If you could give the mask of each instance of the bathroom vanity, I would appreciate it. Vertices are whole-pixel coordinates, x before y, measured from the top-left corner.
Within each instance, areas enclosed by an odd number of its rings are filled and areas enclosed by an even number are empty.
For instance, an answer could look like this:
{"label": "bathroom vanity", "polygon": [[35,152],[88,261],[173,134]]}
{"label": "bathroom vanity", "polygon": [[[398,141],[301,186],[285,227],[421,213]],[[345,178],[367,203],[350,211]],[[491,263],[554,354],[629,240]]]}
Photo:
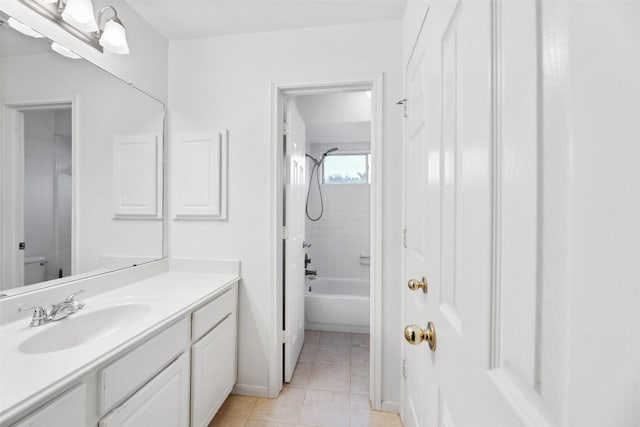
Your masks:
{"label": "bathroom vanity", "polygon": [[[216,263],[163,260],[111,274],[114,280],[80,281],[0,301],[2,316],[0,330],[0,426],[58,426],[73,427],[90,426],[111,427],[124,425],[141,426],[207,426],[230,392],[236,381],[237,310],[239,270],[237,262]],[[62,320],[30,328],[31,313],[17,313],[17,305],[43,305],[58,302],[60,296],[76,292],[83,288],[88,292],[78,297],[86,305],[83,309]]]}

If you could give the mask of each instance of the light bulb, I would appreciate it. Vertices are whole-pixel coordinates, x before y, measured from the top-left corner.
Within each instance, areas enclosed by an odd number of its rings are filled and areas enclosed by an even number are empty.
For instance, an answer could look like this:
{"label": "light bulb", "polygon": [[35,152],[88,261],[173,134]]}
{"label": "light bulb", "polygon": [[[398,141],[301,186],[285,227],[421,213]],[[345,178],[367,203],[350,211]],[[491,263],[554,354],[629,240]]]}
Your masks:
{"label": "light bulb", "polygon": [[82,57],[65,47],[55,42],[52,42],[51,47],[52,50],[61,55],[68,58],[75,59],[79,59]]}
{"label": "light bulb", "polygon": [[117,54],[129,54],[129,49],[126,37],[126,32],[124,27],[118,18],[112,18],[106,22],[105,26],[99,41],[100,45],[110,52]]}
{"label": "light bulb", "polygon": [[43,38],[44,36],[39,33],[26,25],[16,20],[12,17],[8,17],[7,23],[11,28],[25,35],[36,38]]}
{"label": "light bulb", "polygon": [[67,22],[77,28],[85,32],[95,32],[99,30],[96,21],[91,0],[68,0],[61,17]]}

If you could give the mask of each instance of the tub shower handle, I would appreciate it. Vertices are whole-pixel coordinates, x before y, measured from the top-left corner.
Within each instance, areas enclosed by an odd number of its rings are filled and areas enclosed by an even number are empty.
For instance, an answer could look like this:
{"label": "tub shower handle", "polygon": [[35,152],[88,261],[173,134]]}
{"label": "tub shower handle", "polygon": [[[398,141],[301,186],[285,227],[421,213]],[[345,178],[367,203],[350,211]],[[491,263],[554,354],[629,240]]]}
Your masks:
{"label": "tub shower handle", "polygon": [[421,281],[414,279],[409,280],[408,283],[408,288],[413,291],[417,290],[422,289],[424,293],[428,293],[428,284],[427,280],[424,276]]}

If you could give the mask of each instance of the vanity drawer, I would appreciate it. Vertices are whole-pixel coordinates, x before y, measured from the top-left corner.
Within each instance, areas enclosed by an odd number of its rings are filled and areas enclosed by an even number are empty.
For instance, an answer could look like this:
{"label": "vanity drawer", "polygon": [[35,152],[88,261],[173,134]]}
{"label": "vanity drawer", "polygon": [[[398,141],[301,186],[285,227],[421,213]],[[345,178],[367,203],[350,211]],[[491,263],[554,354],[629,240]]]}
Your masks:
{"label": "vanity drawer", "polygon": [[13,425],[13,427],[82,427],[86,426],[86,385],[83,383],[64,393],[42,407],[18,423]]}
{"label": "vanity drawer", "polygon": [[231,289],[196,311],[192,315],[192,341],[196,341],[224,319],[230,314],[236,312],[237,302],[237,284],[234,284]]}
{"label": "vanity drawer", "polygon": [[189,320],[185,318],[139,346],[132,351],[99,372],[98,376],[100,385],[99,392],[100,413],[105,413],[127,396],[141,386],[149,379],[165,367],[187,348],[189,341]]}

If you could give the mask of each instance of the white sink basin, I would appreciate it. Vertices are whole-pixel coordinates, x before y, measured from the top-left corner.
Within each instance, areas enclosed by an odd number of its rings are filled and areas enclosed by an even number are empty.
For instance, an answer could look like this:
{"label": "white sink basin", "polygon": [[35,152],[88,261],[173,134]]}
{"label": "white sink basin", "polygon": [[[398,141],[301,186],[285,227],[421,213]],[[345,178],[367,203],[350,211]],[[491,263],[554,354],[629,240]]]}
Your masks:
{"label": "white sink basin", "polygon": [[150,307],[143,304],[130,303],[118,305],[94,311],[81,311],[62,320],[38,327],[43,329],[20,344],[18,348],[21,352],[30,354],[55,352],[91,343],[107,337],[127,327],[146,316],[150,311]]}

